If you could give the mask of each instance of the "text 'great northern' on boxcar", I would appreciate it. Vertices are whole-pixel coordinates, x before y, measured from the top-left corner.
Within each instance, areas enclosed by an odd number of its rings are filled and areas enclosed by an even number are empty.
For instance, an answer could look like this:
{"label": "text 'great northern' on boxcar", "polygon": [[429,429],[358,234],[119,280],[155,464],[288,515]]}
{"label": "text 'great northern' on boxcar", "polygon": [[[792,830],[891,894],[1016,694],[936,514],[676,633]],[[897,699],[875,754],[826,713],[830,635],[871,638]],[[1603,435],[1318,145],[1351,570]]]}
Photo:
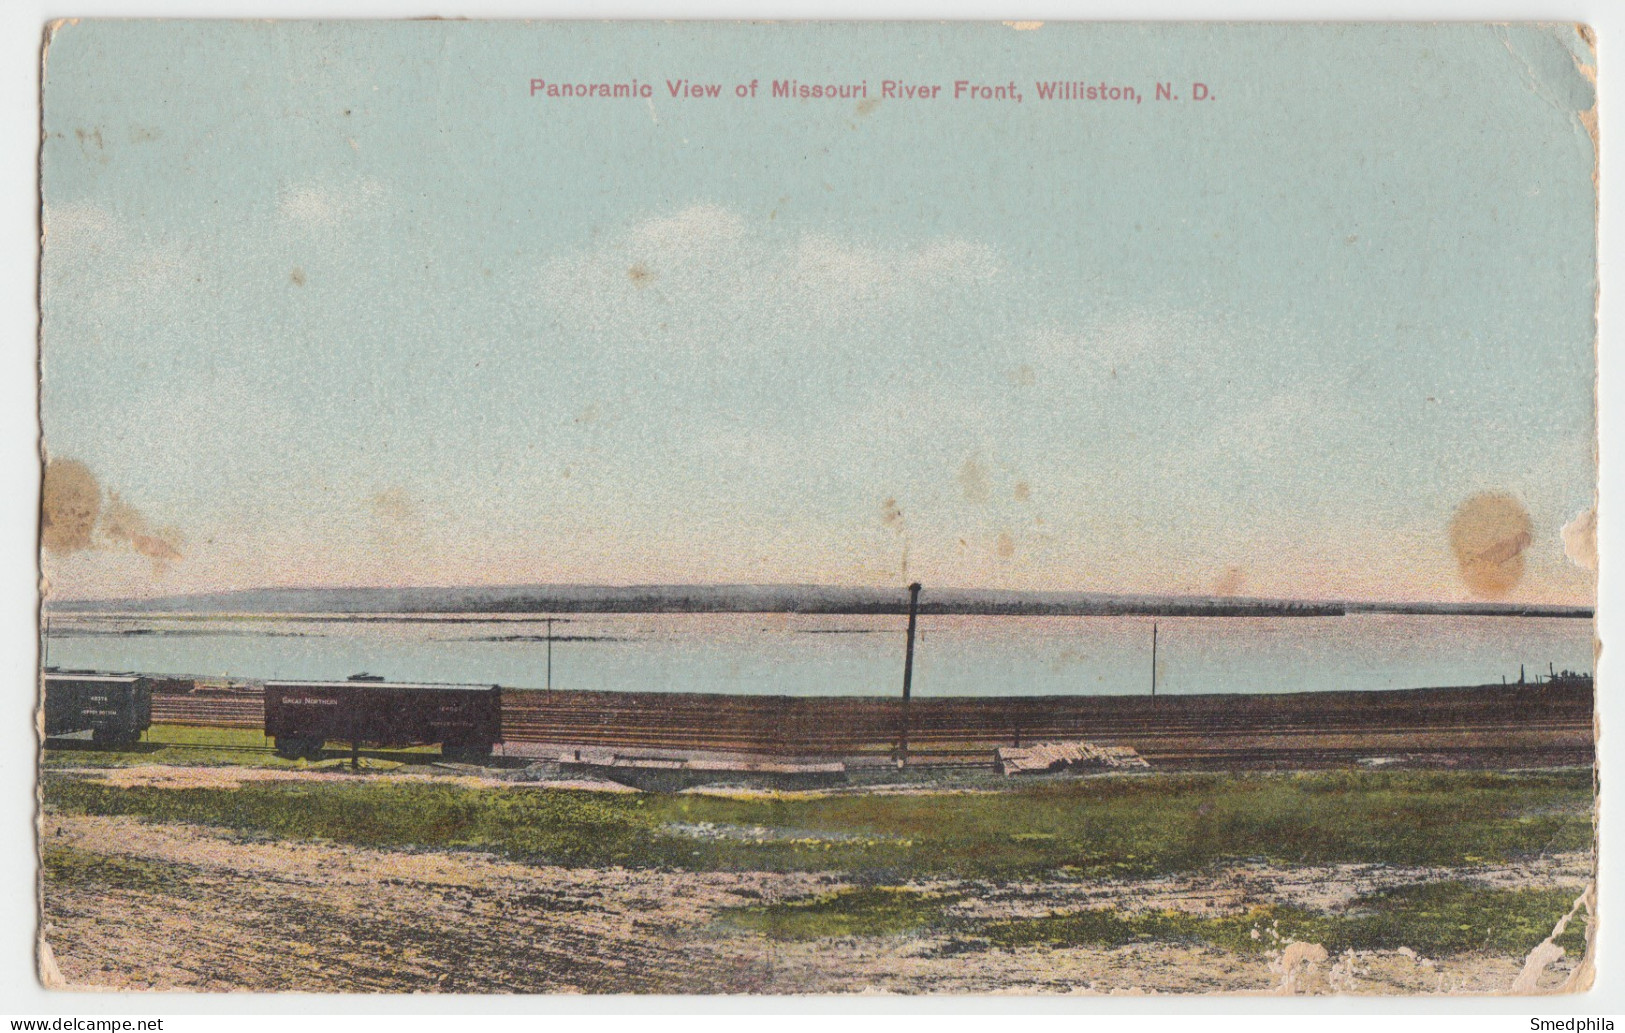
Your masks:
{"label": "text 'great northern' on boxcar", "polygon": [[359,675],[343,681],[266,681],[264,695],[265,735],[274,739],[277,752],[287,758],[319,756],[326,742],[337,741],[351,746],[400,747],[439,743],[446,757],[475,762],[490,757],[494,745],[501,741],[501,691],[500,686],[386,682],[373,676]]}

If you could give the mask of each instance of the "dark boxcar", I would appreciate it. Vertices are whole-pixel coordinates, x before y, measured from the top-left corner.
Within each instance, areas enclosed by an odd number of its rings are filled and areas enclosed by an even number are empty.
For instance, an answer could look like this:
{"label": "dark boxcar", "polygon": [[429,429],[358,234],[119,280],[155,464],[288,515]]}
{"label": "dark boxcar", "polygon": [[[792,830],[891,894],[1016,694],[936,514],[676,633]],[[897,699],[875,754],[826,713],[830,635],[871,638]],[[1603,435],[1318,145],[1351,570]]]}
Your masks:
{"label": "dark boxcar", "polygon": [[354,677],[347,681],[267,681],[264,692],[265,734],[275,740],[277,752],[284,757],[318,757],[327,740],[371,746],[396,747],[441,743],[443,755],[467,761],[489,758],[493,745],[501,740],[500,688],[496,686],[393,683]]}
{"label": "dark boxcar", "polygon": [[126,747],[136,742],[151,723],[152,688],[149,680],[135,675],[48,671],[44,673],[44,715],[46,736],[63,735],[90,730],[96,744]]}

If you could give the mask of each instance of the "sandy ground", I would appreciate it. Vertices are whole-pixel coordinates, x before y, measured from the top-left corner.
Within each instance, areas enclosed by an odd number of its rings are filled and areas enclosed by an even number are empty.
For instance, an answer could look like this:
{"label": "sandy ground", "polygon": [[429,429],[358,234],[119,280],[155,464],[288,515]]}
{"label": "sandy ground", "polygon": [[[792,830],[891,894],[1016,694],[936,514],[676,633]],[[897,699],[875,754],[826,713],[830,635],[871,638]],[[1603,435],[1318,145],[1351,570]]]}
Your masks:
{"label": "sandy ground", "polygon": [[[41,822],[44,844],[140,861],[157,877],[114,887],[92,881],[46,884],[43,897],[48,979],[82,988],[293,991],[719,993],[1506,993],[1524,966],[1524,958],[1473,955],[1428,960],[1405,950],[1329,957],[1310,944],[1265,957],[1178,945],[1144,944],[1115,948],[968,950],[948,934],[780,943],[712,923],[718,909],[827,892],[845,884],[832,874],[692,873],[530,866],[470,853],[384,851],[327,844],[263,841],[194,826],[51,814]],[[1430,870],[1355,866],[1285,868],[1243,865],[1158,879],[1104,883],[917,884],[919,889],[971,891],[963,913],[998,918],[1101,905],[1223,912],[1273,899],[1324,906],[1379,887],[1444,875]],[[1509,885],[1584,887],[1590,857],[1564,855],[1520,865],[1474,871],[1474,876]],[[1536,989],[1558,990],[1576,967],[1574,958],[1559,958],[1533,976]]]}

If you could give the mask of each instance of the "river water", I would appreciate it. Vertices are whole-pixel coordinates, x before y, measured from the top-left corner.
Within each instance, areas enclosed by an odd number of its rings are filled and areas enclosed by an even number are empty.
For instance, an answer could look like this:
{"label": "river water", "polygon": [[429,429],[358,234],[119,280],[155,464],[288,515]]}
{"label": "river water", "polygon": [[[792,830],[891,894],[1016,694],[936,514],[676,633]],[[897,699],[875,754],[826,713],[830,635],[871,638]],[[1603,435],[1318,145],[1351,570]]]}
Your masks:
{"label": "river water", "polygon": [[[395,680],[484,683],[535,689],[549,685],[547,615],[458,615],[373,618],[53,615],[49,629],[46,663],[60,667],[218,678],[340,679],[363,671]],[[1157,690],[1159,694],[1365,690],[1494,683],[1558,669],[1592,671],[1592,622],[1586,619],[1363,614],[1338,617],[1157,617]],[[806,695],[890,695],[901,691],[905,617],[771,614],[560,614],[552,622],[551,686],[563,689]],[[1152,688],[1152,617],[997,617],[927,616],[920,619],[913,687],[918,696],[1145,694]]]}

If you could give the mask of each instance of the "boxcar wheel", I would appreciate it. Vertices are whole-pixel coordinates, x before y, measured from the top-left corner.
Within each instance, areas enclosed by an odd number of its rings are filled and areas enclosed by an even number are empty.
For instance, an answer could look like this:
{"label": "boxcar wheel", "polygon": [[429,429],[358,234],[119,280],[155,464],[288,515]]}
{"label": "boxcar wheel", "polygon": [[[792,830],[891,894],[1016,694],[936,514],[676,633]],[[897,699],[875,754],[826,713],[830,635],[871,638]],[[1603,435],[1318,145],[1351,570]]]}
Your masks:
{"label": "boxcar wheel", "polygon": [[127,748],[139,741],[139,734],[109,729],[94,729],[92,733],[92,741],[97,745],[104,748]]}
{"label": "boxcar wheel", "polygon": [[324,743],[320,740],[296,736],[276,736],[275,741],[275,752],[279,756],[289,760],[303,758],[314,760],[320,758]]}
{"label": "boxcar wheel", "polygon": [[442,757],[455,762],[476,764],[488,761],[492,755],[493,745],[489,743],[442,743]]}

